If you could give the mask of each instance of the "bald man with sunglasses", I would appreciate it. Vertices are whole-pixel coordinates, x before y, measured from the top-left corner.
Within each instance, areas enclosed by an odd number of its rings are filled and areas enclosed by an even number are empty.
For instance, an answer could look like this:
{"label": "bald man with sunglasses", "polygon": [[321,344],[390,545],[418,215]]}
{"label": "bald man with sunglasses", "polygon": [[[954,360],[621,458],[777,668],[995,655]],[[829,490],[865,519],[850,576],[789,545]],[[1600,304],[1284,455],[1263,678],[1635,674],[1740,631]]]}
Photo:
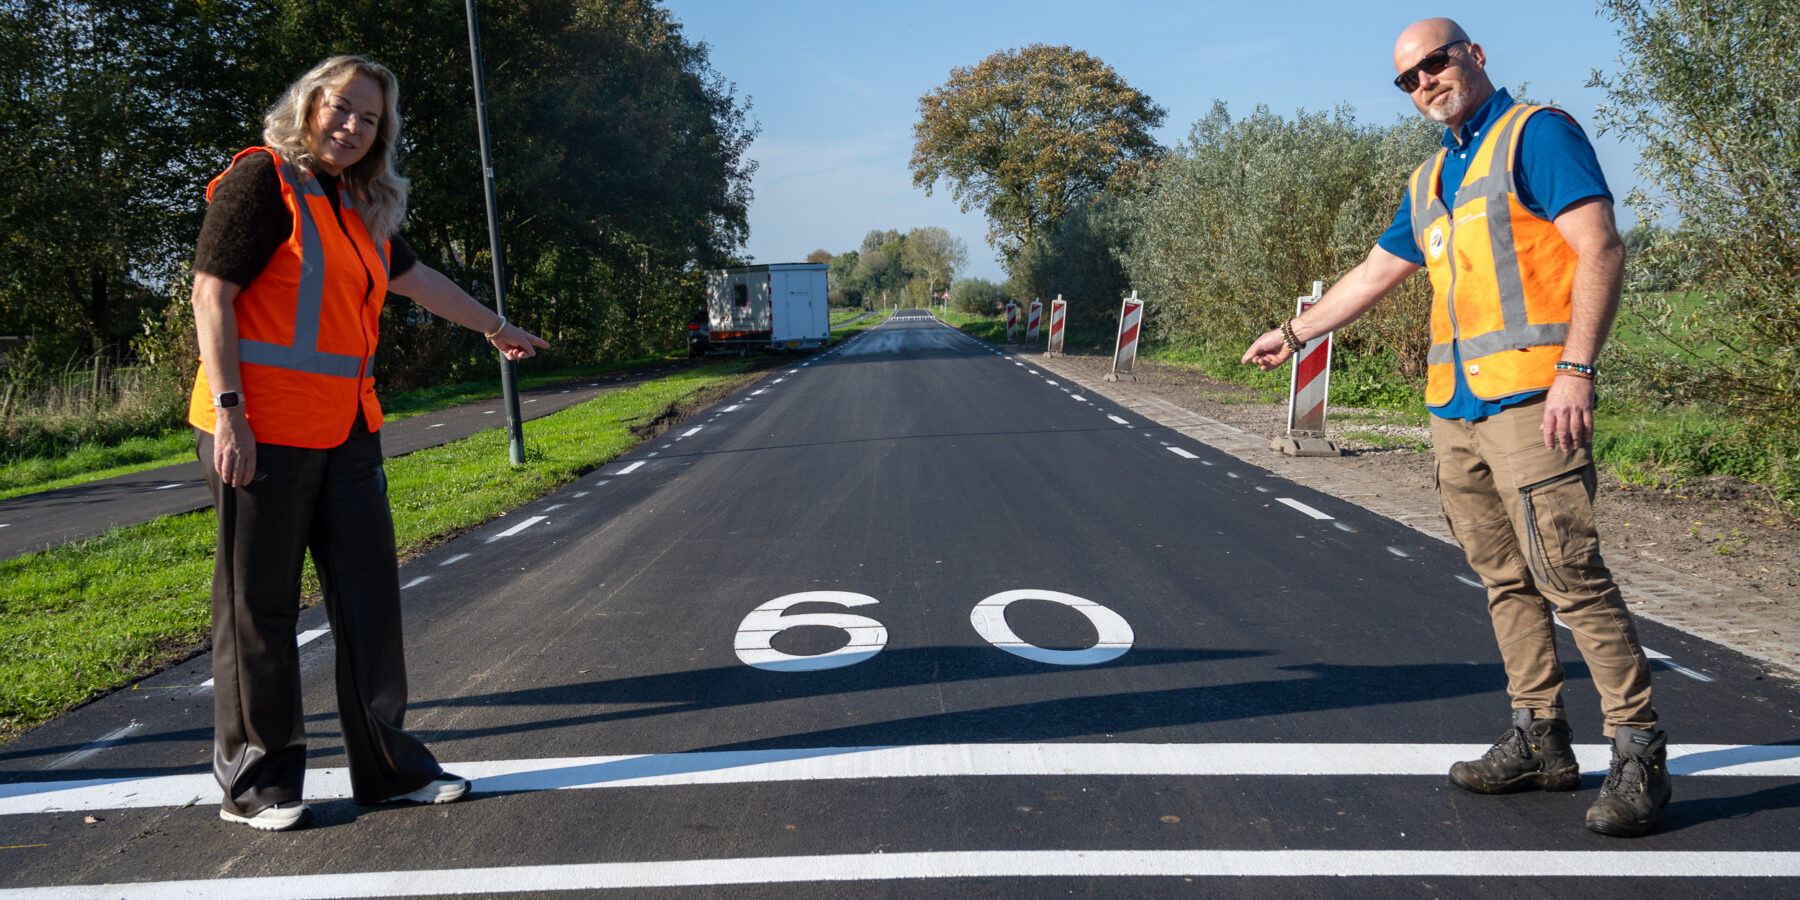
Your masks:
{"label": "bald man with sunglasses", "polygon": [[1485,51],[1452,20],[1437,17],[1405,28],[1394,47],[1395,86],[1407,93],[1423,116],[1446,127],[1442,150],[1416,169],[1393,223],[1362,262],[1344,276],[1311,310],[1256,339],[1242,361],[1272,370],[1312,340],[1357,319],[1417,268],[1427,268],[1434,288],[1426,394],[1432,417],[1438,486],[1446,520],[1483,583],[1508,682],[1511,726],[1482,758],[1454,764],[1449,778],[1457,788],[1490,794],[1579,788],[1580,776],[1562,696],[1563,673],[1554,644],[1557,621],[1570,629],[1598,691],[1614,759],[1585,825],[1601,835],[1636,836],[1651,832],[1671,793],[1665,737],[1651,703],[1650,671],[1631,616],[1600,553],[1592,508],[1596,480],[1592,457],[1595,362],[1617,310],[1624,256],[1608,190],[1591,146],[1577,124],[1562,111],[1519,104],[1487,78]]}

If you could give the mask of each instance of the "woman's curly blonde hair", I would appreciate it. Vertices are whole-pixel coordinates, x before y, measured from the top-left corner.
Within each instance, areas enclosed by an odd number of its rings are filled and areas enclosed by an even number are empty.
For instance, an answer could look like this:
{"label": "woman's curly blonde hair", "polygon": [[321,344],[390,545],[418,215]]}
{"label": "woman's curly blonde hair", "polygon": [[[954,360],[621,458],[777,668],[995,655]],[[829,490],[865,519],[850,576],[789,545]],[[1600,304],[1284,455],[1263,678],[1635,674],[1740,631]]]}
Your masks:
{"label": "woman's curly blonde hair", "polygon": [[312,172],[318,163],[307,143],[310,116],[324,89],[341,83],[352,73],[367,75],[382,87],[383,105],[373,145],[359,161],[340,172],[340,182],[354,194],[362,205],[359,212],[372,238],[385,241],[398,231],[405,218],[409,180],[397,174],[395,160],[401,122],[398,106],[398,81],[390,70],[362,55],[340,55],[324,60],[292,84],[265,116],[264,142],[286,161]]}

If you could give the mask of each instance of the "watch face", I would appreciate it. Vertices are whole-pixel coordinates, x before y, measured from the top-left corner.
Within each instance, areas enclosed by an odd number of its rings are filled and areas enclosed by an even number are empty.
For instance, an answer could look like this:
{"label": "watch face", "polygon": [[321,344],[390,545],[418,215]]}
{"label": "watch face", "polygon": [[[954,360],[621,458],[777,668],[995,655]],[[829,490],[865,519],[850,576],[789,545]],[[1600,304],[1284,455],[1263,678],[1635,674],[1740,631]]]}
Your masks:
{"label": "watch face", "polygon": [[240,402],[240,396],[238,392],[231,391],[218,394],[215,398],[215,406],[219,408],[233,408],[238,406]]}

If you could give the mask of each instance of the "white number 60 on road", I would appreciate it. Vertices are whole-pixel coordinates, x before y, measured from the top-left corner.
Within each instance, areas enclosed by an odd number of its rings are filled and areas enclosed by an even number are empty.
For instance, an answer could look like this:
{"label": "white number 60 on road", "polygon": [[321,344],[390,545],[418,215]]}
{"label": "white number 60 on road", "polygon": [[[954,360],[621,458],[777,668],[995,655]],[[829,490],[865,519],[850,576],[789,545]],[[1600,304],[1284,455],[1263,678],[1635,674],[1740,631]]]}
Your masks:
{"label": "white number 60 on road", "polygon": [[[1067,666],[1100,664],[1122,656],[1133,646],[1134,634],[1127,620],[1108,608],[1077,596],[1053,591],[1027,589],[1002,592],[984,599],[971,610],[971,624],[982,638],[1001,650],[1038,662]],[[795,604],[810,602],[830,603],[848,607],[875,605],[880,601],[866,595],[839,591],[814,591],[787,595],[760,605],[741,621],[734,643],[738,658],[747,665],[771,671],[814,671],[844,667],[870,659],[886,647],[888,632],[880,622],[860,615],[840,613],[783,614]],[[1093,646],[1080,650],[1054,650],[1033,645],[1020,638],[1005,621],[1005,609],[1021,599],[1038,599],[1067,606],[1084,615],[1096,629],[1098,639]],[[773,637],[782,631],[799,626],[824,626],[843,630],[849,638],[844,646],[816,655],[793,655],[772,648]]]}

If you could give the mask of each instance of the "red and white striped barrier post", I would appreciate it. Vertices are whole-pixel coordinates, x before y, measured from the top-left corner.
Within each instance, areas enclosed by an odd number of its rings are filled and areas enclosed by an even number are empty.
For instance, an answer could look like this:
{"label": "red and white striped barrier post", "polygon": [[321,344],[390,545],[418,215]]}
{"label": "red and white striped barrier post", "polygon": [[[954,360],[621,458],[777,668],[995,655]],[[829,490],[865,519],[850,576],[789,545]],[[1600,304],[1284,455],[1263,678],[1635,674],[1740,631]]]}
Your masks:
{"label": "red and white striped barrier post", "polygon": [[1051,357],[1059,357],[1063,355],[1064,345],[1064,331],[1066,319],[1066,303],[1060,294],[1052,301],[1049,325],[1048,347],[1045,355]]}
{"label": "red and white striped barrier post", "polygon": [[1135,381],[1134,369],[1138,346],[1144,301],[1138,298],[1135,289],[1130,297],[1123,299],[1117,341],[1112,371],[1105,376],[1103,380],[1116,381],[1126,380]]}
{"label": "red and white striped barrier post", "polygon": [[1036,344],[1041,330],[1042,311],[1043,307],[1041,301],[1034,299],[1031,303],[1028,310],[1026,337],[1028,343]]}
{"label": "red and white striped barrier post", "polygon": [[1005,305],[1006,329],[1006,339],[1009,344],[1016,340],[1018,319],[1018,308],[1016,304],[1009,302]]}
{"label": "red and white striped barrier post", "polygon": [[[1291,358],[1288,433],[1274,440],[1270,447],[1291,456],[1322,456],[1333,457],[1341,455],[1339,448],[1326,438],[1326,412],[1328,393],[1332,335],[1328,333],[1309,342]],[[1302,314],[1322,299],[1323,283],[1315,280],[1312,295],[1298,298],[1296,315]]]}

